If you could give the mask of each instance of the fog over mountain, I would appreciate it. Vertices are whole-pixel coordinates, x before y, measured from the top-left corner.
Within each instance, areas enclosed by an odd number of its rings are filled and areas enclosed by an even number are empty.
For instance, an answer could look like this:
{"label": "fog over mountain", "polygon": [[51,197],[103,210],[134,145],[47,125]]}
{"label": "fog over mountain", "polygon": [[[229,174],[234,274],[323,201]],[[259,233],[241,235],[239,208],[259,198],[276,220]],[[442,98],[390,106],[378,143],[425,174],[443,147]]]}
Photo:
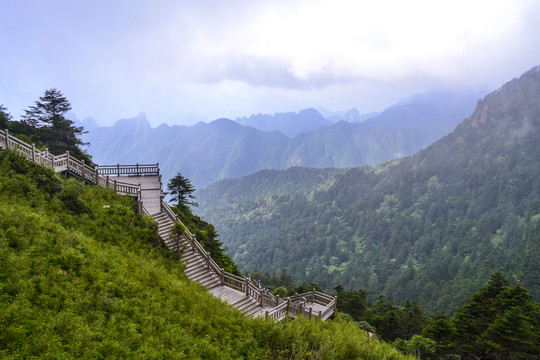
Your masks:
{"label": "fog over mountain", "polygon": [[317,110],[309,108],[311,109],[304,109],[297,113],[292,112],[284,113],[277,113],[273,115],[265,114],[254,114],[247,118],[248,117],[237,118],[235,121],[243,125],[250,126],[265,131],[279,131],[289,137],[293,137],[301,133],[305,133],[320,127],[332,124],[331,120],[325,119]]}
{"label": "fog over mountain", "polygon": [[[448,311],[461,303],[495,271],[502,271],[531,290],[532,296],[540,297],[540,107],[540,67],[536,67],[479,100],[474,111],[449,134],[415,155],[372,167],[356,167],[335,175],[306,169],[258,173],[247,177],[214,183],[198,193],[201,205],[197,212],[214,224],[230,254],[243,271],[259,270],[278,274],[284,269],[297,281],[315,281],[328,289],[340,284],[349,289],[365,289],[375,296],[382,294],[399,304],[407,300],[417,300],[430,311]],[[408,104],[395,106],[378,117],[358,125],[374,122],[382,128],[396,124],[392,114],[397,111],[411,116],[401,129],[405,133],[407,124],[416,130],[425,125],[419,111],[436,105]],[[335,125],[354,126],[343,122]]]}
{"label": "fog over mountain", "polygon": [[[378,164],[385,161],[412,154],[427,146],[448,133],[472,110],[478,97],[473,93],[449,94],[437,94],[420,95],[389,108],[374,118],[358,123],[342,121],[332,124],[312,108],[296,113],[276,114],[272,116],[256,115],[241,120],[273,131],[265,131],[227,119],[219,119],[208,123],[200,122],[194,126],[164,125],[152,128],[143,112],[134,118],[120,120],[110,127],[98,127],[89,119],[85,119],[89,132],[83,138],[90,143],[88,150],[97,164],[124,163],[145,163],[159,161],[165,180],[179,172],[191,179],[196,188],[201,188],[217,180],[242,176],[266,169],[284,169],[294,166],[317,167],[347,167]],[[294,134],[302,131],[308,131],[289,138],[284,133]]]}

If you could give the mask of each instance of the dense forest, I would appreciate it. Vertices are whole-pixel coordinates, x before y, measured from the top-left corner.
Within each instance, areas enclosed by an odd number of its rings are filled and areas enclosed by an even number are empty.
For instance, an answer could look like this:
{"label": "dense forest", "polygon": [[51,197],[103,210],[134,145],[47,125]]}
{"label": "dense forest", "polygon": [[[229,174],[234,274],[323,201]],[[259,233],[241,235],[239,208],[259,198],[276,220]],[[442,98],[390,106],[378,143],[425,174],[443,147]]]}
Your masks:
{"label": "dense forest", "polygon": [[[374,301],[367,300],[369,293],[364,290],[346,290],[339,284],[334,290],[338,300],[337,309],[341,316],[356,322],[357,326],[394,345],[403,352],[425,359],[441,360],[458,359],[537,359],[540,353],[540,305],[533,300],[529,292],[520,284],[512,285],[499,271],[492,275],[487,283],[472,295],[457,309],[452,317],[443,312],[426,315],[416,301],[408,301],[398,306],[380,294]],[[295,286],[290,276],[284,270],[279,274],[266,274],[256,270],[251,276],[260,280],[276,294],[284,297],[296,293],[301,293],[313,288],[321,288],[314,282]]]}
{"label": "dense forest", "polygon": [[[283,268],[297,282],[315,281],[328,290],[340,284],[347,290],[365,289],[374,297],[381,293],[399,305],[407,300],[416,301],[428,312],[440,311],[453,312],[498,269],[508,275],[511,282],[524,284],[536,299],[540,298],[540,146],[540,68],[536,67],[480,101],[471,117],[464,120],[454,132],[414,156],[382,164],[376,168],[368,167],[354,168],[330,178],[315,189],[295,192],[278,192],[258,197],[252,196],[241,202],[202,209],[203,217],[215,226],[233,259],[243,271],[260,270],[267,273],[279,273]],[[223,196],[229,196],[239,189],[230,180]],[[256,194],[257,188],[246,185],[249,179],[241,179],[245,192]],[[213,191],[217,204],[224,204],[218,193]],[[302,171],[295,182],[303,183]],[[264,184],[259,178],[254,184]]]}

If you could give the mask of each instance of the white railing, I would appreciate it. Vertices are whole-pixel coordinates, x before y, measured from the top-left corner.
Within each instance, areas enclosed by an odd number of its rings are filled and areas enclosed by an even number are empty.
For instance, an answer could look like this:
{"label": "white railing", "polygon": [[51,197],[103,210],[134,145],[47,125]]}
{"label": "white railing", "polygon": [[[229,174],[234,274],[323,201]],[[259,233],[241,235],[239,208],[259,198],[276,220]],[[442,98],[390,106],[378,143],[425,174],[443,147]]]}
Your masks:
{"label": "white railing", "polygon": [[[336,306],[336,298],[315,290],[283,299],[275,296],[248,277],[244,278],[227,272],[217,264],[178,217],[163,200],[161,195],[161,208],[171,220],[180,224],[190,245],[201,257],[212,272],[219,277],[221,284],[245,293],[259,303],[261,307],[272,308],[266,312],[266,318],[281,321],[287,314],[325,320],[332,315]],[[44,151],[37,150],[34,144],[28,144],[10,135],[7,130],[0,130],[0,149],[12,149],[21,153],[30,161],[52,168],[57,172],[65,172],[78,177],[89,183],[106,188],[114,189],[116,193],[136,197],[138,201],[138,208],[140,213],[151,216],[142,205],[141,196],[141,186],[122,182],[115,179],[111,180],[108,176],[140,176],[155,175],[159,176],[161,186],[161,176],[158,164],[112,165],[90,167],[82,161],[70,156],[69,152],[56,156]],[[325,307],[316,314],[313,313],[312,308],[303,305],[307,303],[318,304]]]}
{"label": "white railing", "polygon": [[[112,181],[107,177],[101,176],[97,170],[84,163],[84,160],[79,160],[69,154],[69,152],[56,156],[50,154],[47,150],[43,151],[37,150],[34,144],[28,144],[9,134],[7,130],[0,130],[0,148],[14,150],[22,154],[28,160],[48,167],[52,167],[55,172],[66,172],[72,175],[76,176],[89,183],[99,185],[99,186],[113,189],[119,194],[137,197],[140,203],[140,196],[141,192],[140,185],[135,185],[114,180]],[[147,167],[153,166],[155,170],[158,164],[146,166]],[[145,167],[143,171],[150,172]]]}
{"label": "white railing", "polygon": [[[268,290],[261,287],[259,283],[252,280],[248,277],[244,278],[224,271],[212,258],[209,252],[205,250],[195,237],[172,210],[167,203],[161,200],[161,208],[173,222],[178,222],[183,229],[189,244],[201,257],[211,271],[220,279],[221,285],[226,286],[244,293],[257,301],[263,307],[271,307],[271,310],[266,311],[266,318],[281,321],[288,314],[295,316],[302,316],[310,318],[317,318],[325,320],[331,316],[335,309],[337,298],[315,290],[302,294],[295,295],[285,299],[281,299],[271,294]],[[303,305],[304,302],[320,304],[325,307],[317,313],[313,313],[312,308]]]}
{"label": "white railing", "polygon": [[119,176],[135,176],[156,175],[160,175],[159,167],[159,163],[154,164],[146,164],[124,165],[103,165],[98,167],[97,170],[100,175]]}

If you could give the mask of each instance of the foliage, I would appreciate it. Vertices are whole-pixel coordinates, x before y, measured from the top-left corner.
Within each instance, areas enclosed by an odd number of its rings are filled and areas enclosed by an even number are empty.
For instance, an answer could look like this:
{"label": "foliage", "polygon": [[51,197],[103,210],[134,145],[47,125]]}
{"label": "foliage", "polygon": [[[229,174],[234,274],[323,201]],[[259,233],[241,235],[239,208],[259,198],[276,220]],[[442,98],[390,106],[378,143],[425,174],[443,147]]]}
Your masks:
{"label": "foliage", "polygon": [[464,358],[509,359],[537,359],[540,352],[540,305],[534,302],[526,289],[518,283],[512,287],[499,271],[491,276],[486,286],[482,288],[468,299],[466,304],[457,311],[454,317],[453,322],[456,329],[456,347]]}
{"label": "foliage", "polygon": [[259,319],[246,318],[238,311],[212,296],[201,286],[186,279],[175,255],[160,245],[155,223],[136,213],[136,204],[131,198],[116,196],[112,190],[87,185],[74,191],[87,208],[84,212],[72,212],[60,195],[67,187],[64,181],[47,169],[27,162],[21,157],[7,151],[0,151],[0,305],[0,358],[62,358],[237,359],[409,359],[390,345],[369,338],[352,323],[342,319],[326,322],[300,319],[279,324]]}
{"label": "foliage", "polygon": [[55,88],[45,90],[44,95],[26,110],[20,122],[14,121],[10,122],[10,129],[16,133],[24,136],[23,140],[28,142],[27,138],[38,146],[43,146],[48,148],[51,153],[56,154],[62,154],[68,151],[74,156],[80,159],[84,159],[88,163],[92,163],[89,155],[84,152],[81,147],[88,144],[81,140],[81,135],[86,133],[82,127],[77,127],[72,120],[68,119],[63,115],[71,109],[71,104],[63,94]]}
{"label": "foliage", "polygon": [[189,205],[197,207],[199,205],[194,201],[195,197],[193,193],[195,190],[190,180],[184,177],[180,173],[176,173],[178,174],[172,178],[168,181],[167,186],[170,195],[172,195],[171,200],[177,202],[177,207],[187,206]]}
{"label": "foliage", "polygon": [[[226,191],[223,199],[215,192],[217,207],[208,206],[200,214],[214,224],[231,256],[243,271],[250,272],[256,269],[270,274],[285,269],[295,283],[315,281],[328,290],[340,284],[346,289],[365,289],[373,295],[382,294],[397,304],[403,304],[406,300],[417,301],[426,312],[449,311],[458,307],[497,270],[510,274],[527,288],[536,300],[540,297],[540,170],[540,72],[536,69],[509,83],[480,102],[474,114],[457,127],[454,132],[414,156],[372,167],[354,168],[329,179],[314,189],[294,192],[281,192],[256,196],[255,191],[241,202],[228,204],[225,198],[232,192]],[[272,183],[275,175],[268,173],[267,182]],[[264,183],[264,179],[254,179],[253,183]],[[236,188],[232,180],[230,186]]]}
{"label": "foliage", "polygon": [[[241,274],[236,265],[226,253],[222,243],[219,239],[219,236],[212,224],[206,222],[199,217],[193,214],[188,206],[182,204],[181,206],[172,208],[182,222],[195,237],[203,247],[207,251],[220,267],[229,272],[237,275]],[[177,233],[180,233],[184,231],[183,229],[177,229]]]}
{"label": "foliage", "polygon": [[8,113],[6,108],[1,104],[0,105],[0,130],[3,130],[8,129],[8,125],[12,118],[12,116]]}

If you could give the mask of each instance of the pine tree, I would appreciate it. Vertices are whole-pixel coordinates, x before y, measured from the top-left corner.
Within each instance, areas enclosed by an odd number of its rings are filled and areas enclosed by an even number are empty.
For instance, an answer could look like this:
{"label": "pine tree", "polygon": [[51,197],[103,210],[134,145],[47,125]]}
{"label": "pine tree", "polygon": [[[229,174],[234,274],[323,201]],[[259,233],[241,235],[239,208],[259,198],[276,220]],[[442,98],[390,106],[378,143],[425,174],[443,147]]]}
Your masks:
{"label": "pine tree", "polygon": [[167,184],[167,188],[172,196],[171,200],[177,202],[177,207],[180,208],[185,207],[189,205],[197,207],[198,205],[194,200],[195,198],[193,194],[195,190],[190,180],[184,177],[178,172],[177,175],[169,180]]}
{"label": "pine tree", "polygon": [[8,128],[8,125],[11,120],[11,116],[7,111],[7,110],[4,106],[0,104],[0,130],[4,130]]}
{"label": "pine tree", "polygon": [[45,91],[44,95],[32,106],[25,110],[25,114],[22,118],[22,123],[28,127],[34,129],[33,136],[35,141],[48,147],[50,152],[60,154],[68,151],[78,158],[88,158],[88,155],[84,153],[81,147],[87,144],[80,139],[80,136],[85,133],[84,128],[75,126],[74,122],[65,117],[65,113],[71,110],[71,105],[65,96],[56,88],[52,88]]}
{"label": "pine tree", "polygon": [[538,345],[540,341],[540,306],[534,302],[526,289],[519,284],[512,287],[500,272],[496,272],[490,279],[487,284],[469,298],[464,306],[458,310],[453,320],[456,328],[458,350],[464,358],[513,359],[537,359],[540,349]]}

